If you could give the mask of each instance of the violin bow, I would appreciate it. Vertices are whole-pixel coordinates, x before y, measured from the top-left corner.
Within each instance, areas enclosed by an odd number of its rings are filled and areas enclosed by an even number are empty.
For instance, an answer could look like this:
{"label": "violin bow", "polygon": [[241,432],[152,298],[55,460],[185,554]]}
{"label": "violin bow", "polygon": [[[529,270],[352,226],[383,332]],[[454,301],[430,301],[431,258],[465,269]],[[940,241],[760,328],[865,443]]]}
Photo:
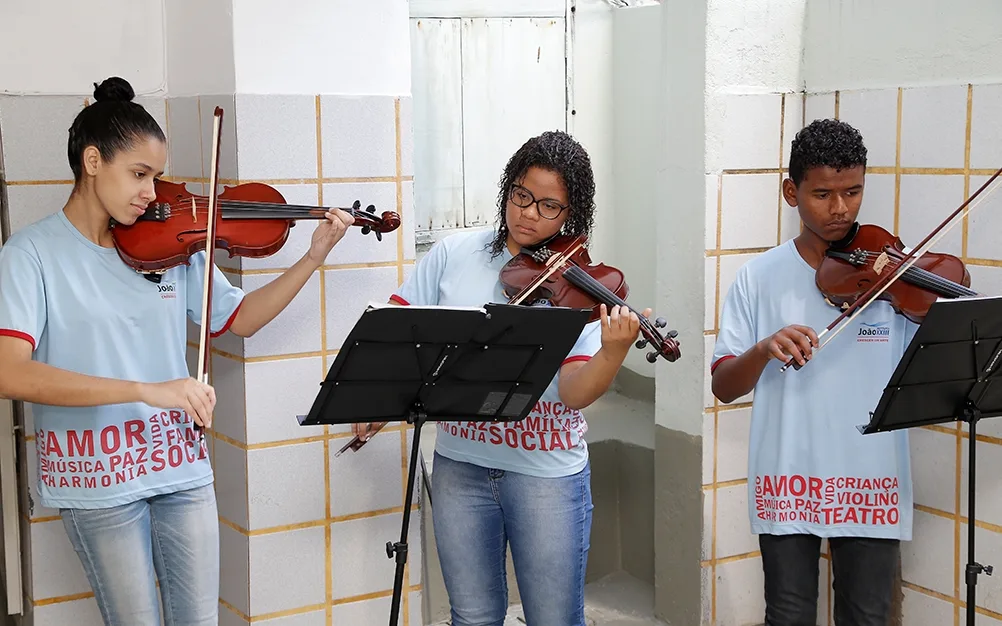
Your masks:
{"label": "violin bow", "polygon": [[[874,301],[899,278],[933,246],[986,198],[998,188],[997,186],[973,203],[971,202],[984,192],[1002,173],[1001,167],[973,194],[962,203],[958,208],[930,233],[898,263],[894,271],[886,273],[852,304],[848,307],[818,335],[819,340],[825,336],[844,320],[843,324],[822,342],[815,351],[819,351],[845,328]],[[795,365],[795,360],[792,358],[779,369],[781,373],[792,367],[799,370],[801,366]]]}
{"label": "violin bow", "polygon": [[[206,257],[203,286],[199,349],[197,378],[204,384],[210,383],[208,377],[211,354],[211,304],[214,269],[215,233],[219,218],[217,207],[217,192],[223,110],[219,106],[214,109],[212,149],[210,160],[210,172],[208,198],[208,215],[206,225],[205,249]],[[204,431],[196,425],[200,439],[204,441]]]}

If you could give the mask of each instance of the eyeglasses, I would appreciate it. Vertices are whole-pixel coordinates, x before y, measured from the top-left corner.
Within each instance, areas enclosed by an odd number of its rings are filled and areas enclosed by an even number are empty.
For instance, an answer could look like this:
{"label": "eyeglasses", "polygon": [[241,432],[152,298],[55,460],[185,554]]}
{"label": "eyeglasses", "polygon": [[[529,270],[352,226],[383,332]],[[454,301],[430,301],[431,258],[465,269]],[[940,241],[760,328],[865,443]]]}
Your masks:
{"label": "eyeglasses", "polygon": [[527,189],[517,184],[513,184],[509,194],[509,198],[513,204],[523,209],[527,208],[536,203],[537,211],[541,217],[550,220],[554,220],[558,218],[561,213],[570,207],[561,204],[551,199],[536,200],[532,193]]}

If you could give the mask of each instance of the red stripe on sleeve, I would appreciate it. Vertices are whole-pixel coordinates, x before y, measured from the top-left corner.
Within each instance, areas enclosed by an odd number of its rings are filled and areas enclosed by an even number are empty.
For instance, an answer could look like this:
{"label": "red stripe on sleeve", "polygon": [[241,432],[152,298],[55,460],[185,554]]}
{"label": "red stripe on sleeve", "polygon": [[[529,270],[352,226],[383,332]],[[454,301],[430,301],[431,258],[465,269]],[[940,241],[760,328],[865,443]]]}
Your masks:
{"label": "red stripe on sleeve", "polygon": [[[242,299],[240,303],[236,308],[227,321],[224,326],[220,331],[211,334],[211,338],[216,338],[226,333],[235,319],[243,303]],[[211,325],[211,319],[210,322]]]}
{"label": "red stripe on sleeve", "polygon": [[587,355],[577,355],[566,358],[562,363],[561,366],[574,362],[585,362],[590,361],[592,357]]}
{"label": "red stripe on sleeve", "polygon": [[392,301],[404,306],[408,306],[411,304],[397,294],[392,294],[389,299]]}
{"label": "red stripe on sleeve", "polygon": [[725,355],[716,361],[711,364],[710,371],[711,375],[718,366],[723,362],[730,359],[736,358],[735,355]]}
{"label": "red stripe on sleeve", "polygon": [[0,329],[0,336],[7,336],[22,339],[30,343],[33,351],[36,349],[36,343],[34,338],[28,334],[20,331],[9,329]]}

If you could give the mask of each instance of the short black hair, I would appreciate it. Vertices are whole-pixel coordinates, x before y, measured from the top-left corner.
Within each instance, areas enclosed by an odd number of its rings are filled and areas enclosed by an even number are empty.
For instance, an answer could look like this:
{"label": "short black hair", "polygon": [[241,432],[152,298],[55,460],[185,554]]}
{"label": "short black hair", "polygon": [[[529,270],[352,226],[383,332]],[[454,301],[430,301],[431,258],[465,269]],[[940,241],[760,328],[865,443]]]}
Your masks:
{"label": "short black hair", "polygon": [[861,166],[865,168],[867,161],[867,151],[859,131],[844,121],[833,119],[819,119],[812,122],[797,133],[792,143],[789,164],[789,176],[798,187],[809,169],[819,167],[830,167],[840,170]]}
{"label": "short black hair", "polygon": [[132,86],[123,78],[111,77],[99,84],[95,83],[94,103],[84,107],[76,117],[69,129],[67,156],[76,183],[80,182],[83,173],[82,156],[84,149],[91,145],[96,147],[105,161],[111,161],[119,151],[131,148],[139,139],[156,138],[166,143],[166,138],[160,126],[144,107],[132,101],[135,96]]}
{"label": "short black hair", "polygon": [[522,179],[529,168],[534,166],[559,174],[567,189],[570,207],[568,216],[562,228],[562,234],[574,236],[582,235],[589,236],[594,223],[595,196],[595,181],[589,155],[581,144],[565,132],[557,130],[545,132],[526,141],[509,160],[499,183],[497,226],[497,235],[490,245],[493,258],[501,254],[507,243],[508,229],[505,217],[507,203],[512,185]]}

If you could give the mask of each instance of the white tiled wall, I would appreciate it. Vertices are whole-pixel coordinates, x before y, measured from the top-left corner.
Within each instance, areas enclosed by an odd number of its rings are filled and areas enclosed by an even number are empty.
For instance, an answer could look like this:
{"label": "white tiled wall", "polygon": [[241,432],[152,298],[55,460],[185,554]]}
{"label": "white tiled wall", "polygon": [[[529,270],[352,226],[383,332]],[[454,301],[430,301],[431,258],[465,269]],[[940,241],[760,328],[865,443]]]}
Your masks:
{"label": "white tiled wall", "polygon": [[[860,129],[868,149],[868,173],[861,221],[879,224],[912,246],[948,216],[1002,164],[1002,85],[952,85],[939,87],[897,88],[813,94],[716,95],[710,108],[726,112],[717,135],[712,123],[708,134],[706,331],[707,351],[712,351],[721,303],[738,268],[759,253],[798,234],[800,217],[779,196],[793,134],[815,118],[838,117]],[[904,588],[903,623],[907,626],[940,626],[962,622],[965,596],[967,444],[955,424],[912,431],[911,440],[916,506],[913,541],[902,546]],[[715,626],[734,626],[763,621],[762,569],[756,539],[750,535],[746,504],[748,443],[751,396],[725,406],[712,398],[707,377],[704,433],[704,569],[709,575],[704,585],[704,621]],[[987,294],[1002,294],[1002,193],[989,196],[966,221],[941,239],[935,250],[962,256],[968,265],[975,289]],[[977,558],[984,563],[1002,566],[1002,479],[1002,427],[992,419],[980,424],[978,451],[978,509]],[[981,576],[978,583],[979,624],[1002,624],[1002,579]],[[822,556],[818,626],[831,626],[831,572],[827,556]]]}

